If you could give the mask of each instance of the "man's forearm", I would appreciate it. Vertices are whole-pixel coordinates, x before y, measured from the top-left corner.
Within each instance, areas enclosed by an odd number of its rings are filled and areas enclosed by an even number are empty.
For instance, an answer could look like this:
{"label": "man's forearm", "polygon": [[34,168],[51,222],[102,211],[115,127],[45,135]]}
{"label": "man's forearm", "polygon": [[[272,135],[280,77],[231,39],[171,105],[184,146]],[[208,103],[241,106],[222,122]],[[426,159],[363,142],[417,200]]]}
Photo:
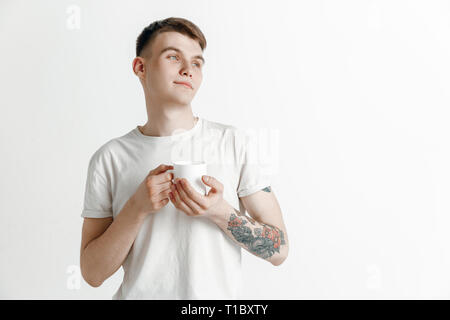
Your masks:
{"label": "man's forearm", "polygon": [[101,236],[90,242],[84,250],[80,258],[80,263],[83,276],[88,283],[95,287],[99,286],[108,278],[118,270],[127,256],[132,246],[140,228],[144,220],[144,216],[138,214],[133,204],[131,197],[105,232]]}
{"label": "man's forearm", "polygon": [[209,219],[222,229],[225,234],[233,240],[237,244],[251,253],[270,262],[275,265],[281,264],[287,256],[288,249],[285,237],[285,232],[280,228],[257,221],[246,215],[242,215],[224,200],[217,210],[217,213]]}

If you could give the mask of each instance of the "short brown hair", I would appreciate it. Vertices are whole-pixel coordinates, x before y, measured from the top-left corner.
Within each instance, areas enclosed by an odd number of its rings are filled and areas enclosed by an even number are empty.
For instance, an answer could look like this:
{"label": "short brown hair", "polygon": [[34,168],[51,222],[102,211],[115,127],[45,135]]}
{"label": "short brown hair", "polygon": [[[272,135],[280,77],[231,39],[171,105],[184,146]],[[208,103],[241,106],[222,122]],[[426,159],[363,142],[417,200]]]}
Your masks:
{"label": "short brown hair", "polygon": [[142,53],[145,47],[150,46],[152,42],[158,34],[165,32],[171,31],[175,31],[185,35],[189,37],[194,40],[197,40],[203,52],[206,47],[207,42],[205,37],[199,28],[195,24],[188,20],[183,18],[175,17],[170,17],[163,20],[158,20],[153,22],[148,26],[144,29],[138,37],[136,43],[136,56],[140,56]]}

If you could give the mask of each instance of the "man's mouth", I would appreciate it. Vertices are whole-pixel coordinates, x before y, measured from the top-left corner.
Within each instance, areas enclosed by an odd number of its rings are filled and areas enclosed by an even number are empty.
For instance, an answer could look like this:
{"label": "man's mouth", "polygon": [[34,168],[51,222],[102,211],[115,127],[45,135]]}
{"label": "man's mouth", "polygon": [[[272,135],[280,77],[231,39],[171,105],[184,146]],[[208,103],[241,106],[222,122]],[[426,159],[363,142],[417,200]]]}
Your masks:
{"label": "man's mouth", "polygon": [[189,83],[185,82],[177,82],[175,81],[174,83],[185,86],[186,87],[190,89],[192,89],[192,87]]}

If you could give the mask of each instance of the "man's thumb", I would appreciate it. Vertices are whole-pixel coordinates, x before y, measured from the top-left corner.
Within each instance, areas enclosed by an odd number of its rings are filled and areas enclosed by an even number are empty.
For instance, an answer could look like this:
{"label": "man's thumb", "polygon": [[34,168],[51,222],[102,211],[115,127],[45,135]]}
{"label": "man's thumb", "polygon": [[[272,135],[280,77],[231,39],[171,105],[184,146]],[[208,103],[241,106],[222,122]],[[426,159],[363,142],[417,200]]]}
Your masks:
{"label": "man's thumb", "polygon": [[211,186],[211,182],[212,178],[211,180],[212,177],[205,175],[203,175],[202,178],[203,182],[209,186]]}
{"label": "man's thumb", "polygon": [[210,187],[216,189],[220,189],[218,181],[213,177],[207,175],[203,175],[202,178],[205,184]]}
{"label": "man's thumb", "polygon": [[207,196],[209,196],[218,192],[223,192],[223,187],[222,183],[215,178],[211,176],[203,175],[202,177],[202,181],[208,186],[212,189],[208,192]]}

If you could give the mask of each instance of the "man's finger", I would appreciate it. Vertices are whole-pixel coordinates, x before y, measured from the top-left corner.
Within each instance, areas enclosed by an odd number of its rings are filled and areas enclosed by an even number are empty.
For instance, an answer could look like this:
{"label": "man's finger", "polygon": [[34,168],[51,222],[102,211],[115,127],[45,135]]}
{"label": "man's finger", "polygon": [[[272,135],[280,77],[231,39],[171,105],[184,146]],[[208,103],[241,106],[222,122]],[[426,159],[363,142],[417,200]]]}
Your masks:
{"label": "man's finger", "polygon": [[170,166],[162,172],[158,174],[151,174],[147,177],[152,180],[152,184],[156,185],[161,184],[163,184],[172,181],[173,177],[173,173],[171,172],[167,172],[167,170],[170,170],[170,167],[174,168],[171,166]]}
{"label": "man's finger", "polygon": [[167,189],[162,191],[156,196],[155,197],[155,201],[161,201],[165,199],[169,199],[169,194],[171,190],[169,189]]}
{"label": "man's finger", "polygon": [[165,182],[158,185],[159,190],[161,190],[161,192],[166,190],[170,190],[170,186],[173,184],[171,180],[167,181],[169,182]]}
{"label": "man's finger", "polygon": [[157,175],[168,170],[173,169],[173,166],[171,165],[162,164],[160,165],[154,169],[150,171],[149,175]]}
{"label": "man's finger", "polygon": [[205,184],[213,189],[214,189],[220,192],[223,192],[223,184],[215,178],[211,176],[204,175],[203,177],[202,175],[202,180],[204,183]]}
{"label": "man's finger", "polygon": [[193,188],[186,179],[181,179],[181,184],[184,191],[188,196],[190,198],[199,206],[203,209],[205,209],[206,205],[206,204],[203,198],[202,199],[202,195]]}
{"label": "man's finger", "polygon": [[188,207],[186,203],[184,203],[179,194],[175,186],[175,184],[172,189],[172,198],[171,200],[176,208],[182,211],[188,215],[190,216],[194,215],[194,214],[189,206]]}
{"label": "man's finger", "polygon": [[160,183],[162,184],[155,185],[153,191],[154,189],[155,195],[156,193],[158,194],[168,190],[170,191],[170,186],[173,184],[172,181],[167,181],[169,182]]}
{"label": "man's finger", "polygon": [[196,213],[202,211],[202,209],[198,203],[197,203],[191,198],[186,194],[185,189],[183,186],[179,185],[175,185],[176,190],[182,202],[183,202],[190,208],[192,212]]}
{"label": "man's finger", "polygon": [[152,185],[157,185],[166,184],[172,181],[173,177],[173,173],[169,172],[164,172],[157,175],[152,175],[147,178],[150,179]]}

